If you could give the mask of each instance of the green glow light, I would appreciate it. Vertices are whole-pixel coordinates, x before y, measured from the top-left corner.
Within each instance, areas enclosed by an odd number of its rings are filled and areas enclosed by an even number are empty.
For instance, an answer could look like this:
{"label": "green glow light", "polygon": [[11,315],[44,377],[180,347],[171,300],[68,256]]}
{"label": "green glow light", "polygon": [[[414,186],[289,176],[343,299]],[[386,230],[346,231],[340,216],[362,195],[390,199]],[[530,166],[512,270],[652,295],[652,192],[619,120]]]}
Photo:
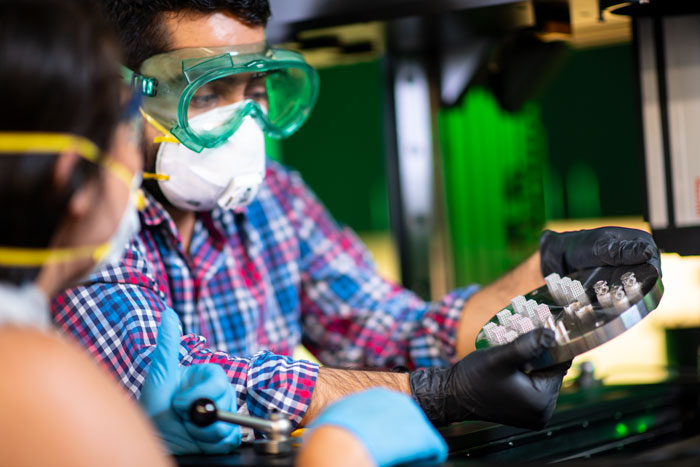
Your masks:
{"label": "green glow light", "polygon": [[628,433],[628,427],[623,423],[618,423],[615,428],[615,432],[618,438],[619,437],[625,437]]}
{"label": "green glow light", "polygon": [[650,414],[651,415],[646,415],[641,417],[636,420],[635,427],[636,431],[641,434],[646,432],[655,425],[656,419],[654,415]]}
{"label": "green glow light", "polygon": [[648,428],[648,424],[644,420],[640,421],[636,424],[636,429],[637,433],[644,433],[646,432]]}

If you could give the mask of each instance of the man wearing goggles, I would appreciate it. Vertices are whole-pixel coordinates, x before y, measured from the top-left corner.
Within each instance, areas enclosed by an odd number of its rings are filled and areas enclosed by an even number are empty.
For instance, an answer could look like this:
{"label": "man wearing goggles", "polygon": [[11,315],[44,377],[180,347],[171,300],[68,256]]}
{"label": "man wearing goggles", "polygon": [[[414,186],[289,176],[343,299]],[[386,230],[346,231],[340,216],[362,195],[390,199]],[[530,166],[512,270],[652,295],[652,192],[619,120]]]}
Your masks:
{"label": "man wearing goggles", "polygon": [[268,48],[263,36],[251,35],[250,40],[261,40],[255,43],[229,46],[185,47],[152,56],[143,61],[137,73],[125,68],[123,73],[128,83],[144,94],[143,115],[152,128],[160,134],[152,139],[160,144],[155,160],[155,172],[148,176],[159,181],[159,188],[172,206],[185,211],[205,211],[218,207],[230,209],[248,204],[255,196],[265,174],[264,134],[274,138],[288,137],[307,120],[318,94],[318,75],[295,51]]}
{"label": "man wearing goggles", "polygon": [[[543,426],[552,414],[566,365],[546,371],[525,373],[520,368],[553,344],[553,333],[539,329],[505,346],[472,353],[478,328],[510,298],[543,284],[543,273],[569,272],[602,264],[658,263],[658,251],[648,235],[637,231],[604,229],[560,234],[545,232],[540,251],[504,279],[480,290],[474,286],[459,289],[431,304],[380,277],[364,247],[349,229],[340,228],[297,175],[264,159],[264,135],[284,138],[305,122],[319,92],[316,74],[296,53],[266,47],[264,27],[270,12],[267,0],[149,1],[145,7],[140,3],[102,0],[108,20],[113,23],[127,49],[127,80],[144,94],[147,205],[142,214],[142,228],[124,264],[112,271],[114,288],[103,275],[100,283],[69,290],[54,302],[54,315],[63,328],[86,339],[130,392],[138,396],[147,363],[140,355],[139,334],[150,331],[155,321],[127,319],[145,310],[175,309],[184,325],[182,364],[209,362],[223,366],[238,394],[238,405],[253,415],[264,416],[276,409],[302,425],[318,416],[323,407],[344,395],[379,385],[412,395],[434,423],[446,423],[466,419],[480,419],[535,428]],[[289,355],[302,341],[327,366],[388,368],[404,366],[414,370],[409,373],[341,370],[294,360]],[[134,337],[129,342],[113,340],[109,329],[91,324],[97,315],[112,323],[115,315],[126,317]]]}

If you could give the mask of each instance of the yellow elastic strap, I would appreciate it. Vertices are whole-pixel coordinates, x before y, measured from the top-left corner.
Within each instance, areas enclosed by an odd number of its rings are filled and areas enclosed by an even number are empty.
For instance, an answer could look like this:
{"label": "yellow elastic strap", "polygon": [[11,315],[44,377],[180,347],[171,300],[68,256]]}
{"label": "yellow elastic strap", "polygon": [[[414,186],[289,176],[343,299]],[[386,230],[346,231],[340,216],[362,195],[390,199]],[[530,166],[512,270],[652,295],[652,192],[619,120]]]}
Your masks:
{"label": "yellow elastic strap", "polygon": [[0,247],[0,266],[11,267],[39,267],[51,263],[69,262],[79,258],[91,258],[96,262],[100,261],[108,252],[111,244],[107,242],[102,245],[55,249],[24,248],[18,247]]}
{"label": "yellow elastic strap", "polygon": [[[141,107],[140,112],[144,119],[158,131],[162,133],[165,136],[155,137],[153,140],[154,143],[170,143],[181,144],[170,132],[151,116],[145,112]],[[169,175],[165,174],[143,172],[143,180],[153,180],[166,181],[170,179]]]}
{"label": "yellow elastic strap", "polygon": [[125,165],[113,159],[109,158],[105,158],[102,164],[105,168],[118,178],[124,182],[127,186],[131,186],[134,182],[134,176],[133,172],[128,169]]}
{"label": "yellow elastic strap", "polygon": [[161,181],[170,179],[169,175],[165,174],[153,173],[149,173],[145,172],[144,174],[143,172],[143,179],[146,180],[150,179],[153,180],[161,180]]}
{"label": "yellow elastic strap", "polygon": [[[60,133],[24,133],[0,132],[0,153],[16,154],[21,153],[31,153],[53,155],[71,151],[91,162],[102,166],[130,187],[134,184],[134,174],[123,164],[109,157],[100,157],[101,151],[96,145],[86,138],[75,135]],[[50,263],[69,262],[79,258],[91,258],[97,263],[109,252],[110,242],[99,245],[52,249],[40,248],[0,247],[0,266],[11,267],[38,267]],[[145,201],[142,191],[140,196],[136,195],[136,202],[143,208]]]}
{"label": "yellow elastic strap", "polygon": [[100,160],[101,151],[95,144],[86,138],[76,135],[60,133],[0,132],[0,153],[32,153],[50,155],[71,151],[90,162],[101,165],[129,186],[131,186],[134,175],[125,165],[109,157],[104,157]]}
{"label": "yellow elastic strap", "polygon": [[13,153],[25,152],[43,154],[55,154],[69,151],[73,151],[90,162],[97,163],[101,152],[97,146],[88,139],[75,135],[59,133],[8,133],[0,133],[0,152]]}
{"label": "yellow elastic strap", "polygon": [[179,144],[179,140],[172,135],[167,129],[152,117],[148,114],[140,107],[140,112],[146,121],[150,124],[157,130],[163,134],[163,136],[157,137],[152,140],[156,143],[169,142]]}
{"label": "yellow elastic strap", "polygon": [[142,189],[139,188],[135,193],[134,202],[138,211],[142,211],[145,209],[146,201],[146,197]]}

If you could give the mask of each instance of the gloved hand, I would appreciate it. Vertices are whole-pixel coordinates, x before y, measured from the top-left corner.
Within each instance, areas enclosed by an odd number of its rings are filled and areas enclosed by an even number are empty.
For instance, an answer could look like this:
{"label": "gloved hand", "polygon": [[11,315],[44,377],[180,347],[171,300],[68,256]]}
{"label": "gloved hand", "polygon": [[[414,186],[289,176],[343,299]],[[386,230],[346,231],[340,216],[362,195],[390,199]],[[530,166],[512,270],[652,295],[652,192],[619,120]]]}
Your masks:
{"label": "gloved hand", "polygon": [[525,363],[534,359],[555,343],[554,333],[548,329],[540,328],[521,336],[512,343],[472,352],[449,369],[432,368],[413,371],[409,376],[410,385],[414,397],[432,422],[439,425],[466,420],[482,420],[533,429],[541,429],[548,422],[554,410],[563,378],[570,366],[569,362],[548,369],[526,373],[521,369]]}
{"label": "gloved hand", "polygon": [[429,422],[424,414],[411,398],[403,394],[379,388],[375,388],[351,395],[331,405],[312,422],[309,428],[313,429],[326,425],[333,425],[347,430],[358,439],[378,466],[387,466],[411,463],[443,463],[447,456],[447,446],[442,438]]}
{"label": "gloved hand", "polygon": [[205,397],[213,400],[220,409],[235,412],[237,407],[235,391],[221,366],[206,364],[183,367],[179,365],[179,350],[181,336],[178,317],[173,310],[168,309],[162,313],[157,339],[157,344],[151,355],[151,362],[146,380],[143,385],[139,402],[158,429],[163,440],[172,454],[225,454],[238,447],[241,442],[241,432],[238,426],[220,422],[201,428],[188,421],[187,412],[191,403],[197,399]]}
{"label": "gloved hand", "polygon": [[539,249],[541,257],[541,270],[544,277],[554,272],[564,275],[579,270],[601,266],[617,266],[641,264],[647,262],[651,264],[661,273],[660,260],[660,252],[650,234],[641,230],[616,227],[603,227],[595,229],[558,233],[548,230],[542,233],[539,244]]}

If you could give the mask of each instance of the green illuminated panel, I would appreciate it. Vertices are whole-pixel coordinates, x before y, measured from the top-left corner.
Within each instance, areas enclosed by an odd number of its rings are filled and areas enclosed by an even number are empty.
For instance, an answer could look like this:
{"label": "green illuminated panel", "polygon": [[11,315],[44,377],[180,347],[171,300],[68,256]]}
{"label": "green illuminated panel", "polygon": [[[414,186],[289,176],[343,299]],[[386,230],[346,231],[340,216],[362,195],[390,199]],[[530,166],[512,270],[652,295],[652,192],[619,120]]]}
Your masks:
{"label": "green illuminated panel", "polygon": [[484,88],[474,87],[466,94],[459,106],[442,111],[440,115],[440,130],[444,161],[445,194],[455,261],[456,280],[459,285],[474,282],[485,283],[498,277],[535,251],[541,230],[544,224],[543,169],[546,153],[545,133],[541,123],[539,108],[534,104],[528,104],[518,113],[508,113],[501,110],[493,96]]}

